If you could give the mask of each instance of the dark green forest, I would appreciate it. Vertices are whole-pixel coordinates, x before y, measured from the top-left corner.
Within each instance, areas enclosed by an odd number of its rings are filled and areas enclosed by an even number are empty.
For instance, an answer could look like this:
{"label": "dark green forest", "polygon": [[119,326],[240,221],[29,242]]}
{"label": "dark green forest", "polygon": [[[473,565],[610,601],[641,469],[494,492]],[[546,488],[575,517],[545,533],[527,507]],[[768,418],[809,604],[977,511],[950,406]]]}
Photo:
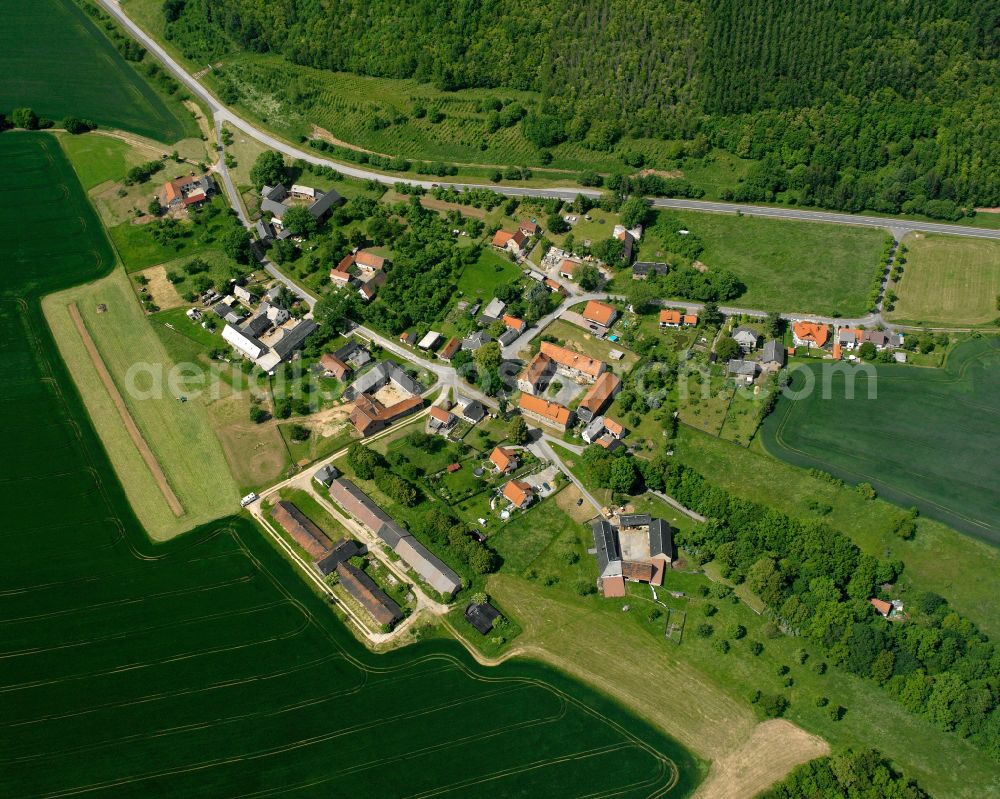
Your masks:
{"label": "dark green forest", "polygon": [[939,218],[958,218],[968,207],[1000,205],[1000,4],[986,0],[803,0],[604,0],[485,3],[466,0],[446,4],[417,0],[165,0],[168,36],[190,57],[206,61],[237,49],[279,53],[297,64],[374,76],[416,79],[446,91],[468,88],[511,88],[537,91],[542,99],[518,121],[524,136],[541,150],[564,141],[578,141],[597,151],[618,152],[630,138],[646,137],[686,141],[685,155],[698,157],[714,146],[757,162],[746,179],[726,190],[726,198],[744,201],[782,200],[847,210],[920,213]]}

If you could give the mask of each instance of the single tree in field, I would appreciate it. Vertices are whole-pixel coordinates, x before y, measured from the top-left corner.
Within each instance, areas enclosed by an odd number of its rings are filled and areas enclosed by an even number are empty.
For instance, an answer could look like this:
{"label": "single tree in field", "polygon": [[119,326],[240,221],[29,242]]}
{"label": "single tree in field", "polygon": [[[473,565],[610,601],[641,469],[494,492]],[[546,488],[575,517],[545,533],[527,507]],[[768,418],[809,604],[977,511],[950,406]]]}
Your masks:
{"label": "single tree in field", "polygon": [[258,191],[265,185],[273,186],[283,182],[286,176],[284,162],[282,155],[275,151],[268,150],[260,153],[250,171],[250,179]]}
{"label": "single tree in field", "polygon": [[147,208],[148,213],[153,216],[158,216],[162,213],[163,209],[159,198],[154,196],[151,200]]}
{"label": "single tree in field", "polygon": [[586,291],[590,291],[596,289],[600,285],[601,277],[599,270],[592,264],[583,264],[577,271],[577,281],[580,287]]}
{"label": "single tree in field", "polygon": [[640,197],[634,197],[625,201],[622,205],[620,211],[620,218],[621,224],[627,228],[631,228],[645,223],[649,210],[646,200]]}

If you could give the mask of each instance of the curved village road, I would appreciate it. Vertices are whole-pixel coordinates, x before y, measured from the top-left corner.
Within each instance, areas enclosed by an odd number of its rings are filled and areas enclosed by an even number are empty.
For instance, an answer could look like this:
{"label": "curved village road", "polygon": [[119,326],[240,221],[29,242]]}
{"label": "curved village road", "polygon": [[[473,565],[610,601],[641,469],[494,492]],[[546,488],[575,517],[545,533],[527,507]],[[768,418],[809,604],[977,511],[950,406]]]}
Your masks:
{"label": "curved village road", "polygon": [[[223,104],[176,61],[150,36],[130,19],[116,0],[99,0],[100,4],[135,38],[156,57],[195,95],[208,106],[218,126],[225,122],[237,127],[249,135],[283,154],[319,165],[328,166],[348,176],[392,184],[404,179],[321,158],[279,139],[238,116]],[[750,216],[888,228],[897,236],[915,230],[943,234],[1000,240],[1000,230],[886,217],[856,215],[841,213],[684,199],[651,198],[652,207],[724,213],[740,213]],[[555,198],[571,200],[579,194],[594,197],[600,196],[600,192],[583,188],[535,188],[486,184],[445,183],[416,180],[407,182],[427,188],[437,185],[463,190],[485,188],[507,196]]]}

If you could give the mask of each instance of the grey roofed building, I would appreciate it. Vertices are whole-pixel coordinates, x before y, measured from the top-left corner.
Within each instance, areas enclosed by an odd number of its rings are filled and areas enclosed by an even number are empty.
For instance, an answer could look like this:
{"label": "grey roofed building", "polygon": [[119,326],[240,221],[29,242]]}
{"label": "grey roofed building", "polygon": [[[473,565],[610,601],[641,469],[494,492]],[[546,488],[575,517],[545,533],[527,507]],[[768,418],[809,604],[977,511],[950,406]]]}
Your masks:
{"label": "grey roofed building", "polygon": [[671,563],[675,558],[675,553],[673,539],[673,531],[671,527],[665,520],[658,518],[653,518],[649,526],[649,548],[651,558],[662,554]]}
{"label": "grey roofed building", "polygon": [[223,300],[213,306],[212,310],[214,314],[220,318],[226,319],[224,318],[232,312],[232,306],[227,301]]}
{"label": "grey roofed building", "polygon": [[597,416],[591,420],[582,433],[583,440],[589,444],[594,442],[604,431],[604,416]]}
{"label": "grey roofed building", "polygon": [[289,196],[287,188],[280,183],[275,186],[263,186],[261,192],[262,198],[279,202],[284,200]]}
{"label": "grey roofed building", "polygon": [[487,305],[482,314],[482,318],[490,320],[490,322],[495,321],[502,316],[506,308],[506,303],[494,297]]}
{"label": "grey roofed building", "polygon": [[423,386],[411,377],[397,364],[391,361],[382,361],[373,368],[362,375],[348,387],[344,395],[348,400],[352,400],[359,395],[374,391],[391,382],[404,391],[412,395],[419,395],[423,393]]}
{"label": "grey roofed building", "polygon": [[472,423],[476,423],[483,419],[486,415],[486,411],[482,403],[478,400],[458,395],[456,398],[456,403],[460,409],[459,415]]}
{"label": "grey roofed building", "polygon": [[435,590],[441,594],[450,596],[461,588],[461,578],[449,567],[422,544],[411,536],[411,534],[401,538],[394,549],[401,559]]}
{"label": "grey roofed building", "polygon": [[620,526],[625,529],[633,529],[643,527],[647,527],[651,524],[652,518],[650,514],[623,514],[619,516]]}
{"label": "grey roofed building", "polygon": [[592,522],[592,530],[598,564],[598,570],[602,575],[610,562],[621,560],[618,539],[615,528],[605,520],[601,519]]}
{"label": "grey roofed building", "polygon": [[479,632],[483,635],[486,635],[492,631],[495,620],[501,616],[500,612],[488,602],[477,604],[473,602],[466,607],[464,614],[467,621]]}
{"label": "grey roofed building", "polygon": [[262,213],[269,213],[280,220],[287,211],[289,207],[280,202],[264,197],[262,199],[260,209]]}
{"label": "grey roofed building", "polygon": [[239,300],[244,303],[249,304],[253,303],[255,299],[253,294],[249,290],[244,287],[236,284],[233,288],[233,295]]}
{"label": "grey roofed building", "polygon": [[259,240],[266,242],[274,237],[274,232],[273,228],[265,219],[261,218],[255,224],[255,229]]}
{"label": "grey roofed building", "polygon": [[326,464],[317,469],[313,476],[316,481],[321,484],[328,487],[340,474],[336,467],[331,464]]}
{"label": "grey roofed building", "polygon": [[330,189],[318,197],[308,208],[309,212],[314,218],[319,219],[329,212],[332,207],[343,202],[343,198],[337,191]]}
{"label": "grey roofed building", "polygon": [[290,357],[295,350],[300,347],[306,338],[318,328],[317,324],[311,320],[302,319],[292,328],[285,328],[280,338],[272,344],[271,348],[279,357],[283,361]]}
{"label": "grey roofed building", "polygon": [[391,520],[382,523],[375,532],[378,538],[391,548],[395,549],[401,539],[409,534],[405,529],[401,528]]}
{"label": "grey roofed building", "polygon": [[356,369],[370,362],[372,359],[370,352],[360,344],[356,340],[352,339],[335,352],[336,357],[345,362],[350,364]]}
{"label": "grey roofed building", "polygon": [[320,560],[315,564],[321,574],[325,576],[333,572],[340,563],[348,561],[351,558],[365,553],[365,548],[353,539],[343,538],[334,544],[329,554]]}
{"label": "grey roofed building", "polygon": [[756,363],[739,359],[731,359],[727,365],[727,375],[753,379],[756,376],[758,367]]}
{"label": "grey roofed building", "polygon": [[285,240],[293,236],[292,231],[286,228],[282,228],[278,234],[277,234],[276,238],[280,240]]}
{"label": "grey roofed building", "polygon": [[740,346],[746,352],[755,348],[759,337],[756,331],[746,326],[739,326],[733,330],[731,336]]}
{"label": "grey roofed building", "polygon": [[402,619],[404,614],[400,608],[366,573],[347,562],[341,562],[336,568],[340,583],[347,592],[365,608],[375,621],[382,625],[390,625]]}
{"label": "grey roofed building", "polygon": [[242,332],[253,337],[258,337],[272,327],[272,324],[265,313],[258,312],[247,320],[241,328]]}
{"label": "grey roofed building", "polygon": [[775,338],[766,342],[763,348],[762,362],[766,364],[777,364],[782,367],[785,363],[786,357],[786,352],[782,343]]}
{"label": "grey roofed building", "polygon": [[514,328],[507,328],[498,338],[499,343],[503,346],[508,346],[518,339],[520,335]]}
{"label": "grey roofed building", "polygon": [[638,261],[632,267],[632,274],[634,279],[644,279],[651,275],[661,276],[668,273],[669,269],[667,263]]}
{"label": "grey roofed building", "polygon": [[228,324],[236,326],[243,318],[243,315],[239,312],[234,310],[229,311],[223,318]]}
{"label": "grey roofed building", "polygon": [[474,351],[492,340],[490,336],[485,331],[476,331],[465,338],[462,342],[462,350],[469,351]]}

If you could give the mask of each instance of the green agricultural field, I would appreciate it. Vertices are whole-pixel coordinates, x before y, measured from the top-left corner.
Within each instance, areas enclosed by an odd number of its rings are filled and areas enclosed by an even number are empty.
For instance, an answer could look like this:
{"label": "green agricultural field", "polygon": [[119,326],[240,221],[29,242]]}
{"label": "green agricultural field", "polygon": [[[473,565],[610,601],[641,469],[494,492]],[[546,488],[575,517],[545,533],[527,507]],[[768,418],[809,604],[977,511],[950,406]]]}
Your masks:
{"label": "green agricultural field", "polygon": [[[877,265],[885,234],[874,229],[723,214],[671,211],[670,215],[679,219],[702,240],[705,248],[699,259],[710,268],[725,268],[734,273],[747,287],[745,294],[724,303],[746,308],[856,317],[867,313],[866,301],[873,284],[873,271]],[[657,238],[655,229],[651,229],[642,239],[640,258],[655,261],[657,251],[669,256]]]}
{"label": "green agricultural field", "polygon": [[169,144],[198,133],[195,122],[177,100],[165,101],[124,59],[83,10],[70,0],[34,0],[28,3],[15,3],[7,7],[0,33],[0,71],[5,76],[0,86],[0,109],[29,105],[38,115],[60,121],[66,114],[91,119],[103,126],[125,129]]}
{"label": "green agricultural field", "polygon": [[[146,530],[157,539],[173,536],[225,514],[239,500],[239,492],[209,420],[206,401],[197,396],[199,383],[181,381],[172,389],[170,378],[176,367],[143,313],[123,271],[119,269],[102,280],[48,296],[42,306],[59,346],[61,356],[69,365],[98,432],[130,500]],[[69,316],[68,305],[76,303],[86,325],[141,431],[157,458],[186,513],[178,518],[171,512],[132,441],[128,438]],[[106,305],[107,313],[97,313],[98,304]],[[138,364],[144,368],[134,377],[130,376]],[[186,403],[177,401],[180,394],[191,397]],[[128,390],[132,384],[145,393]]]}
{"label": "green agricultural field", "polygon": [[[39,204],[25,204],[22,190],[0,193],[0,231],[22,242],[0,303],[0,406],[0,433],[13,454],[0,469],[0,499],[6,512],[0,559],[7,564],[0,613],[5,632],[0,669],[0,689],[5,697],[0,732],[6,744],[0,791],[6,796],[80,793],[224,795],[302,791],[403,797],[445,791],[466,796],[611,794],[689,796],[706,770],[682,746],[598,693],[551,669],[522,660],[491,669],[479,666],[455,643],[436,639],[378,657],[365,650],[245,516],[222,519],[167,543],[152,544],[133,512],[39,309],[38,294],[96,279],[112,267],[111,253],[74,177],[52,136],[6,133],[0,140],[0,159],[6,184],[39,195]],[[26,238],[43,208],[46,235]],[[59,198],[67,212],[54,219],[51,204]]]}
{"label": "green agricultural field", "polygon": [[[963,531],[1000,544],[1000,473],[996,467],[996,441],[1000,439],[1000,416],[997,404],[1000,388],[1000,338],[977,339],[954,348],[943,370],[893,365],[880,367],[871,378],[861,371],[856,375],[853,400],[845,398],[848,369],[838,369],[830,382],[829,400],[822,397],[824,365],[808,365],[792,373],[799,388],[809,373],[816,378],[816,389],[795,402],[784,397],[762,426],[766,448],[776,456],[802,466],[817,467],[852,482],[870,482],[884,496],[904,506],[917,506],[922,512]],[[877,397],[869,400],[870,388]]]}
{"label": "green agricultural field", "polygon": [[990,240],[912,233],[903,242],[907,248],[905,270],[899,283],[889,287],[900,297],[889,317],[895,321],[908,321],[912,323],[949,326],[989,324],[1000,316],[997,303],[1000,298],[1000,242]]}

